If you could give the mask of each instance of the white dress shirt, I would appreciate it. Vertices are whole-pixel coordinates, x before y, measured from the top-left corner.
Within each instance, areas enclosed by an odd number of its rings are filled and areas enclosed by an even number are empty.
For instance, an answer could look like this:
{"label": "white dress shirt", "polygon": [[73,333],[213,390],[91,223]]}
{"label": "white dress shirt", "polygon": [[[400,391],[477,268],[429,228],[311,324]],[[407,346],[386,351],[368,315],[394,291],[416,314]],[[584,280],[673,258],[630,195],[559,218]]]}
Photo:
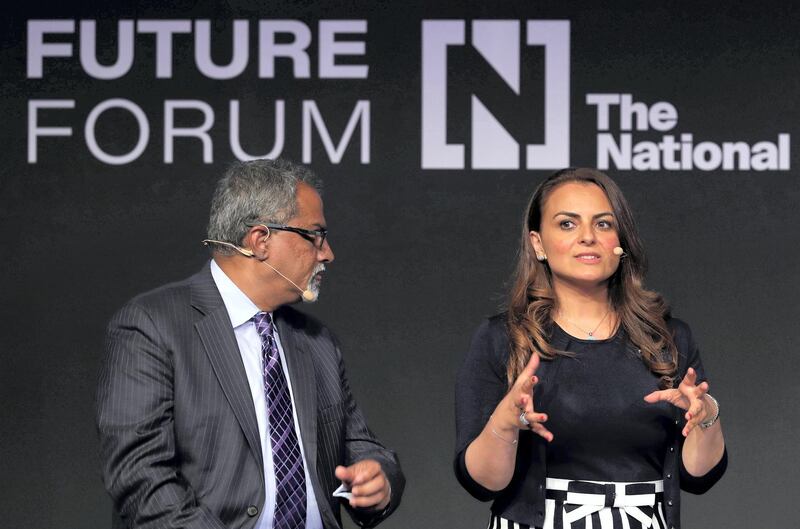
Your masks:
{"label": "white dress shirt", "polygon": [[[263,366],[262,343],[252,319],[260,310],[233,282],[212,259],[210,266],[213,279],[220,293],[230,318],[248,380],[255,409],[263,456],[266,499],[254,529],[272,529],[276,497],[276,483],[269,430],[269,419],[267,410],[263,374]],[[323,525],[311,482],[296,411],[294,415],[294,424],[303,459],[306,478],[307,504],[306,529],[322,529]],[[288,385],[293,408],[296,410],[291,381],[287,372],[285,356],[276,327],[275,337],[283,369]]]}

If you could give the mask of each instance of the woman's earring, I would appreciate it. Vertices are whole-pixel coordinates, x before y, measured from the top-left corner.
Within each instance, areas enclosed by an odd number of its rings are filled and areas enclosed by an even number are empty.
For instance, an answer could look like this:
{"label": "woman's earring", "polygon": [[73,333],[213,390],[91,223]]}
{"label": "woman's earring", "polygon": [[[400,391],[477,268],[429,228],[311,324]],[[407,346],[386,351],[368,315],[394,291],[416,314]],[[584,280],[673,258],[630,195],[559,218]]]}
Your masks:
{"label": "woman's earring", "polygon": [[538,261],[543,262],[547,259],[545,254],[537,254],[536,258],[537,258]]}

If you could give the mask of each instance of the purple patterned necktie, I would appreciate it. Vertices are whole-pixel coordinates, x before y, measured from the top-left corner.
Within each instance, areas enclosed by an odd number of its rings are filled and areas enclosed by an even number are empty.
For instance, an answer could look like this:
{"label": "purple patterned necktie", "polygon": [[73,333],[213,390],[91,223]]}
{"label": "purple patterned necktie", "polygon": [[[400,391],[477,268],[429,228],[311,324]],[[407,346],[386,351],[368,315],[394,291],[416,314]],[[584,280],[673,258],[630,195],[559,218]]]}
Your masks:
{"label": "purple patterned necktie", "polygon": [[263,373],[276,484],[276,501],[273,524],[273,529],[304,529],[306,521],[306,488],[304,466],[299,444],[294,425],[294,414],[287,381],[282,368],[281,361],[274,335],[274,327],[270,313],[260,312],[253,317],[257,332],[261,336],[263,360]]}

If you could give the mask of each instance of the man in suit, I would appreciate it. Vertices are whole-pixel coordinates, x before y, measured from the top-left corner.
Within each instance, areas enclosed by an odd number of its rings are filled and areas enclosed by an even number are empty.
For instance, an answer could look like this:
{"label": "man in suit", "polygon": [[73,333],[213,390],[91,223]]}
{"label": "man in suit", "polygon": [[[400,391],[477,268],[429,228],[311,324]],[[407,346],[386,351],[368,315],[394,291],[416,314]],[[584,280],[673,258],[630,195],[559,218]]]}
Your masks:
{"label": "man in suit", "polygon": [[[344,504],[353,519],[363,527],[375,526],[398,506],[405,482],[394,453],[381,445],[368,428],[364,416],[351,395],[336,340],[322,324],[288,306],[300,300],[313,301],[318,296],[322,273],[334,256],[327,235],[318,179],[307,169],[283,160],[234,163],[218,183],[212,202],[207,243],[212,247],[213,259],[196,275],[133,298],[112,318],[108,329],[105,358],[98,385],[97,416],[104,480],[116,507],[115,527],[160,528],[332,529],[341,527],[340,504]],[[351,491],[348,499],[332,496],[341,484]]]}

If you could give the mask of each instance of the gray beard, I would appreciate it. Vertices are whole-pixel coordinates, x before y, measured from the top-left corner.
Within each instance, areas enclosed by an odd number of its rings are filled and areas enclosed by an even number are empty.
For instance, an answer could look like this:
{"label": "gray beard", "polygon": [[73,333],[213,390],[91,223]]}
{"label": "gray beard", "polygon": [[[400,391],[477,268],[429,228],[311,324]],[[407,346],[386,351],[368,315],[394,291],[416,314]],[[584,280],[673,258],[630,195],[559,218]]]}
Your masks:
{"label": "gray beard", "polygon": [[319,297],[320,292],[321,280],[316,280],[317,274],[324,272],[325,268],[324,263],[318,263],[315,267],[312,273],[306,288],[314,294],[314,299],[307,301],[303,298],[303,302],[308,303],[313,303],[317,301]]}

